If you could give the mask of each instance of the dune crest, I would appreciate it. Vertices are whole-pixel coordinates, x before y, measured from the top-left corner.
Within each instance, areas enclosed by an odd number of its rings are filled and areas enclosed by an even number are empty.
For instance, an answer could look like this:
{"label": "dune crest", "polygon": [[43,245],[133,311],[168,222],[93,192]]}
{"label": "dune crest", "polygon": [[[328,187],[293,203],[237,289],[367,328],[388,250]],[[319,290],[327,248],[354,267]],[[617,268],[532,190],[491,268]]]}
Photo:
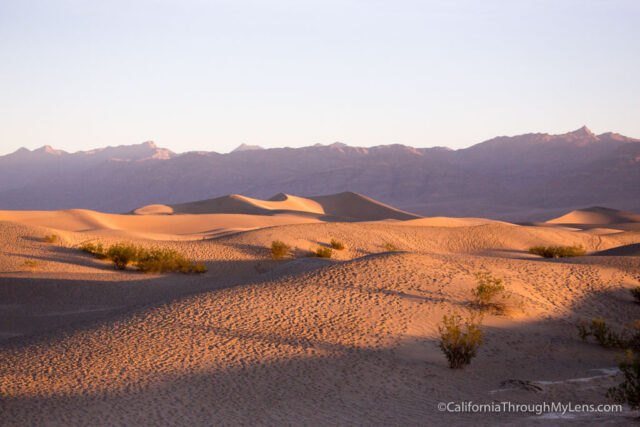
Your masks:
{"label": "dune crest", "polygon": [[546,221],[544,224],[569,226],[601,234],[605,232],[627,231],[640,231],[640,214],[603,207],[593,207],[579,210],[575,210],[557,218]]}
{"label": "dune crest", "polygon": [[345,192],[337,194],[304,198],[284,193],[279,193],[267,200],[258,199],[236,194],[229,195],[217,198],[172,205],[148,205],[132,211],[137,214],[153,215],[170,213],[183,214],[228,214],[261,215],[291,214],[318,217],[323,216],[322,220],[341,221],[370,221],[390,219],[395,220],[405,220],[422,218],[418,215],[399,210],[357,193],[349,192]]}

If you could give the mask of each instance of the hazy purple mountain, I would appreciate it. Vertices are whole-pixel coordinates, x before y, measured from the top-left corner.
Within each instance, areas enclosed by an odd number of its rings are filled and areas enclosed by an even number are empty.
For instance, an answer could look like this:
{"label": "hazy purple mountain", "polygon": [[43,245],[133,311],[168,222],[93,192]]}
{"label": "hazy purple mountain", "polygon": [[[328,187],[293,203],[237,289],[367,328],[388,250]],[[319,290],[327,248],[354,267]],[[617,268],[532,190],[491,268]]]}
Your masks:
{"label": "hazy purple mountain", "polygon": [[597,205],[640,212],[640,140],[613,133],[595,135],[584,127],[563,135],[529,134],[512,137],[500,137],[460,150],[441,148],[416,148],[399,145],[388,145],[369,148],[353,147],[339,143],[298,148],[252,149],[245,146],[228,154],[209,152],[194,152],[175,154],[149,143],[74,153],[68,153],[47,147],[32,151],[23,149],[0,158],[0,209],[50,209],[85,208],[111,212],[126,212],[143,205],[154,203],[173,204],[216,197],[232,193],[261,198],[282,192],[304,196],[312,196],[350,191],[358,192],[395,207],[425,215],[473,216],[522,221],[550,218],[574,209]]}

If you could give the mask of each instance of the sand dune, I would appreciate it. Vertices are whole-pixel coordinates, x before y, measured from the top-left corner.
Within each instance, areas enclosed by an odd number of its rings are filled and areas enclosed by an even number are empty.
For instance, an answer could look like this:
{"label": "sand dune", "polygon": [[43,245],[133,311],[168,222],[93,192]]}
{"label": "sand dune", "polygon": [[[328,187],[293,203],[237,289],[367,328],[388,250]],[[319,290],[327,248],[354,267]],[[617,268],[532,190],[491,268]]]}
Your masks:
{"label": "sand dune", "polygon": [[280,212],[289,212],[319,214],[324,214],[322,207],[310,200],[299,197],[283,194],[272,200],[261,200],[239,195],[234,194],[218,198],[174,205],[171,206],[174,213],[200,214],[207,213],[246,214],[269,215]]}
{"label": "sand dune", "polygon": [[[236,199],[239,205],[272,211],[269,215],[214,213],[114,215],[78,210],[51,212],[0,212],[0,404],[0,425],[224,424],[313,425],[525,424],[541,420],[529,414],[497,414],[441,413],[435,404],[440,401],[489,401],[605,403],[606,388],[617,383],[615,352],[578,340],[573,323],[580,318],[602,317],[618,326],[634,318],[638,309],[627,289],[638,284],[640,232],[592,233],[557,225],[524,226],[474,218],[422,218],[399,221],[328,222],[312,216],[278,213],[281,201],[294,211],[325,216],[332,212],[347,216],[354,214],[337,201],[360,200],[350,193],[330,201],[313,199],[315,205],[283,195],[277,200]],[[437,326],[445,313],[467,310],[476,271],[488,271],[504,279],[508,291],[525,308],[507,317],[488,315],[483,320],[487,340],[470,366],[463,371],[450,371],[437,344]],[[125,237],[143,246],[172,248],[208,265],[209,272],[201,276],[174,275],[144,275],[131,270],[121,272],[73,248],[87,239],[109,241]],[[533,245],[583,245],[593,256],[548,260],[526,252]],[[628,411],[616,417],[610,413],[581,415],[580,424],[627,423],[636,415]],[[308,258],[308,252],[336,238],[346,245],[330,259]],[[292,246],[292,255],[282,260],[270,259],[269,244],[277,238]],[[190,241],[183,239],[234,227],[246,231]],[[54,232],[62,238],[58,244],[44,243],[42,236]],[[359,218],[380,216],[378,205]],[[384,244],[392,243],[399,251],[388,252]]]}
{"label": "sand dune", "polygon": [[284,214],[273,216],[241,214],[163,215],[130,215],[108,214],[83,210],[47,211],[0,211],[0,221],[9,221],[50,228],[57,230],[92,233],[103,236],[144,238],[156,240],[199,239],[227,233],[286,224],[320,222],[316,218],[298,215]]}
{"label": "sand dune", "polygon": [[[345,221],[403,220],[420,217],[398,210],[355,193],[345,193],[315,198],[304,198],[281,193],[268,200],[260,200],[238,195],[232,195],[214,199],[176,205],[148,205],[135,210],[132,215],[109,214],[79,209],[56,211],[0,211],[0,221],[9,221],[66,231],[94,233],[104,237],[123,238],[140,238],[158,240],[192,240],[217,236],[228,233],[287,224]],[[458,226],[471,224],[457,221]]]}
{"label": "sand dune", "polygon": [[567,224],[588,226],[599,225],[614,225],[633,223],[640,223],[640,214],[639,214],[601,207],[593,207],[588,209],[576,210],[557,218],[546,221],[549,224]]}
{"label": "sand dune", "polygon": [[420,218],[420,216],[396,209],[356,193],[347,192],[331,195],[306,198],[280,193],[267,200],[262,200],[234,194],[218,198],[173,205],[150,205],[134,210],[134,214],[168,214],[172,213],[181,214],[223,214],[272,215],[285,213],[309,216],[335,221],[339,220],[348,221],[365,221],[391,219],[403,220]]}
{"label": "sand dune", "polygon": [[403,222],[398,224],[406,225],[419,226],[448,227],[460,227],[481,225],[488,224],[509,224],[505,222],[481,218],[461,218],[439,217],[431,217],[427,218],[422,218],[403,221]]}

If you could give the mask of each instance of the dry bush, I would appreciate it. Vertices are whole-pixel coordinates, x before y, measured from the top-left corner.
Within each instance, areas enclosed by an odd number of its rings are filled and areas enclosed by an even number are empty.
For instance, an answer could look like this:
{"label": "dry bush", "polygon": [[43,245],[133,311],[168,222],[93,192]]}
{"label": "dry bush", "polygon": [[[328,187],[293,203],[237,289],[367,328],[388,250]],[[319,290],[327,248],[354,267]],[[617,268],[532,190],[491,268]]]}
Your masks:
{"label": "dry bush", "polygon": [[390,252],[394,252],[398,250],[397,247],[392,244],[393,243],[386,242],[385,245],[385,249]]}
{"label": "dry bush", "polygon": [[322,247],[318,247],[314,253],[313,254],[314,257],[327,258],[331,258],[332,254],[332,249],[330,248]]}
{"label": "dry bush", "polygon": [[104,259],[107,257],[106,252],[104,248],[102,243],[95,244],[91,242],[85,242],[78,247],[81,251],[92,254],[99,259]]}
{"label": "dry bush", "polygon": [[582,256],[586,254],[586,249],[580,245],[578,246],[538,246],[530,248],[529,252],[533,254],[539,255],[545,258],[552,258],[573,257]]}
{"label": "dry bush", "polygon": [[207,271],[205,265],[200,263],[195,263],[191,260],[186,258],[173,249],[154,249],[150,250],[138,249],[136,264],[137,269],[145,273],[181,272],[186,274],[191,273],[196,273],[200,274]]}
{"label": "dry bush", "polygon": [[95,244],[87,241],[78,247],[84,252],[90,253],[100,259],[108,259],[113,262],[115,268],[119,270],[124,270],[127,266],[132,264],[140,271],[146,273],[181,272],[186,274],[191,273],[201,274],[207,271],[206,266],[202,263],[196,263],[190,259],[186,258],[176,251],[171,249],[153,249],[149,250],[129,243],[118,243],[105,250],[101,243]]}
{"label": "dry bush", "polygon": [[579,337],[583,340],[587,340],[588,337],[593,337],[598,344],[606,348],[614,348],[640,351],[640,320],[635,320],[632,325],[623,328],[621,332],[616,332],[601,318],[599,319],[592,319],[588,327],[584,320],[580,320],[577,325]]}
{"label": "dry bush", "polygon": [[442,322],[438,327],[440,337],[439,346],[446,357],[450,368],[455,369],[459,369],[469,364],[476,355],[478,348],[483,342],[483,335],[480,323],[473,314],[472,316],[464,322],[459,314],[455,314],[448,316],[444,316]]}
{"label": "dry bush", "polygon": [[118,243],[111,246],[106,252],[106,257],[113,262],[115,268],[119,270],[124,270],[126,266],[138,260],[138,249],[135,245],[128,243]]}
{"label": "dry bush", "polygon": [[504,314],[506,310],[506,300],[510,297],[505,291],[505,287],[502,283],[502,279],[494,277],[489,273],[484,272],[474,273],[478,284],[472,291],[472,293],[475,298],[473,305],[480,309],[482,311],[491,311],[495,314]]}
{"label": "dry bush", "polygon": [[50,243],[55,243],[59,241],[59,236],[55,235],[56,234],[53,234],[49,235],[45,235],[44,240],[45,242]]}
{"label": "dry bush", "polygon": [[606,396],[621,404],[628,404],[632,410],[640,409],[640,360],[637,354],[627,350],[626,356],[619,362],[619,368],[624,377],[624,381],[617,386],[611,387],[608,390]]}
{"label": "dry bush", "polygon": [[290,247],[283,242],[279,240],[273,240],[271,246],[271,252],[274,259],[280,259],[284,257],[289,253]]}
{"label": "dry bush", "polygon": [[332,239],[330,243],[331,247],[334,249],[339,250],[343,250],[345,247],[343,243],[342,242],[335,239]]}
{"label": "dry bush", "polygon": [[23,265],[27,268],[32,269],[36,269],[38,266],[38,262],[34,260],[26,260]]}

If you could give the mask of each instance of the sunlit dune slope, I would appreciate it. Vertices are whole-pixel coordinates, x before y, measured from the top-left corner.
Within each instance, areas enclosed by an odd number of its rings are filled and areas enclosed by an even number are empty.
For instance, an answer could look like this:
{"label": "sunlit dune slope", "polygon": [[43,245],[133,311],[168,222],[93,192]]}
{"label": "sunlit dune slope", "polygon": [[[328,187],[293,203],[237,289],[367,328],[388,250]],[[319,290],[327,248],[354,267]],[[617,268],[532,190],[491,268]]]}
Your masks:
{"label": "sunlit dune slope", "polygon": [[602,207],[593,207],[588,209],[576,210],[557,218],[546,221],[546,224],[558,224],[567,225],[584,229],[597,228],[605,228],[632,231],[640,231],[640,214],[628,212]]}
{"label": "sunlit dune slope", "polygon": [[84,210],[64,210],[62,211],[0,211],[0,221],[9,221],[67,231],[92,233],[105,236],[143,238],[158,240],[193,239],[200,239],[226,233],[285,224],[320,222],[313,217],[290,214],[285,214],[274,216],[242,214],[162,215],[129,215],[109,214]]}

